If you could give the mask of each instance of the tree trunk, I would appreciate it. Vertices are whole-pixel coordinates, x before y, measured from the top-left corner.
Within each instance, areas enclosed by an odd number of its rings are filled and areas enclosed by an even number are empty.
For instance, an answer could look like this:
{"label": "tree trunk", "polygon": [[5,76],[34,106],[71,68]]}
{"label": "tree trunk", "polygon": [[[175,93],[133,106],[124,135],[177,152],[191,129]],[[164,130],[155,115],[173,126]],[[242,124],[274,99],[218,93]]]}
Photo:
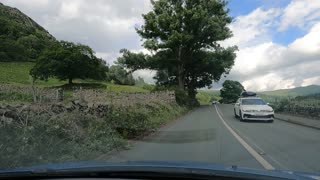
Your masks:
{"label": "tree trunk", "polygon": [[180,90],[184,90],[185,88],[185,81],[184,70],[181,54],[182,49],[183,48],[179,47],[178,56],[178,60],[180,64],[178,66],[178,77],[177,75],[178,82],[178,86]]}
{"label": "tree trunk", "polygon": [[69,85],[73,84],[72,79],[73,78],[69,78],[68,81]]}
{"label": "tree trunk", "polygon": [[185,88],[185,78],[182,71],[184,70],[180,70],[180,67],[179,69],[179,73],[177,79],[178,77],[178,83],[179,89],[184,90]]}

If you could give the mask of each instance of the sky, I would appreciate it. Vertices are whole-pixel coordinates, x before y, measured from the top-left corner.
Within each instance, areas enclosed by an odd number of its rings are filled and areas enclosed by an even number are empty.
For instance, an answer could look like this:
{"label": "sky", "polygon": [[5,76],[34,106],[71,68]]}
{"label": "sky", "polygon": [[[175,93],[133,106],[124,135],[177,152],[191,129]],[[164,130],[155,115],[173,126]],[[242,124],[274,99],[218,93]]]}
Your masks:
{"label": "sky", "polygon": [[[225,47],[237,45],[239,49],[234,67],[226,78],[222,78],[218,83],[214,83],[214,88],[219,88],[225,79],[237,80],[241,82],[247,90],[260,91],[290,88],[315,84],[320,85],[320,0],[229,0],[228,8],[234,20],[229,26],[233,33],[233,37],[220,43]],[[82,43],[91,46],[98,57],[103,57],[110,65],[119,55],[119,50],[125,48],[135,52],[145,51],[141,45],[141,38],[135,33],[135,28],[143,24],[143,20],[141,14],[146,13],[152,9],[151,5],[149,0],[119,0],[115,1],[109,0],[0,0],[3,4],[18,8],[37,22],[58,39]],[[152,77],[156,72],[143,70],[135,73],[134,77],[141,76],[148,82],[153,82]]]}

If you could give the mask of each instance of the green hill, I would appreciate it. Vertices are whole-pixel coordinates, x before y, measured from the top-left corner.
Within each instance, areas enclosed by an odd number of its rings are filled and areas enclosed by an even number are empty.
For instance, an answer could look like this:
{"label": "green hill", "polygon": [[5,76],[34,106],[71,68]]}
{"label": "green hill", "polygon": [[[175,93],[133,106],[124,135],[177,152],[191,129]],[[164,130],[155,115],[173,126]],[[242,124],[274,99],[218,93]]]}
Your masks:
{"label": "green hill", "polygon": [[0,3],[0,61],[31,61],[35,59],[47,45],[55,41],[55,38],[51,34],[38,24],[29,17],[17,9],[12,7],[6,6]]}
{"label": "green hill", "polygon": [[299,87],[298,87],[290,89],[283,89],[271,91],[267,91],[259,92],[259,94],[261,94],[271,96],[303,96],[320,93],[320,86],[318,85],[309,85],[311,86]]}

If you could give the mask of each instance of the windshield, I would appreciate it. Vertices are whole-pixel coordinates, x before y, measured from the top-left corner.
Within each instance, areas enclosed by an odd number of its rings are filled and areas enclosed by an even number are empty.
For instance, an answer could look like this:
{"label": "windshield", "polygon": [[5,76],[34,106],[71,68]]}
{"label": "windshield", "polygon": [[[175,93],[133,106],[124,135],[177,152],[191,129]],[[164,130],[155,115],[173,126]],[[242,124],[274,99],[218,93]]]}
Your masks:
{"label": "windshield", "polygon": [[245,105],[266,105],[266,103],[261,99],[242,99],[242,104]]}
{"label": "windshield", "polygon": [[[61,167],[93,166],[97,163],[160,162],[174,165],[182,163],[194,166],[200,163],[219,166],[227,169],[281,170],[320,174],[320,0],[119,0],[0,0],[0,177],[2,171],[28,167],[43,169],[49,164]],[[241,106],[254,105],[251,109]]]}

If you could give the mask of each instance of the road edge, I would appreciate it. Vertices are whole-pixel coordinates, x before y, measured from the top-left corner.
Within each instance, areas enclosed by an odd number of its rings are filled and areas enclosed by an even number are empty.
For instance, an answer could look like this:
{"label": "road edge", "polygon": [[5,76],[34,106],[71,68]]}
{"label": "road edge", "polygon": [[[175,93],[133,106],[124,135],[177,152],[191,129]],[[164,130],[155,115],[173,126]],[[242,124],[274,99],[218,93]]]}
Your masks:
{"label": "road edge", "polygon": [[218,116],[223,124],[226,128],[234,137],[247,151],[260,165],[267,170],[275,170],[275,168],[265,159],[252,147],[249,144],[249,143],[244,140],[235,130],[235,129],[226,122],[220,113],[217,106],[215,105],[214,107],[216,111]]}
{"label": "road edge", "polygon": [[301,122],[294,121],[290,119],[281,118],[277,117],[275,117],[275,119],[286,122],[302,126],[315,129],[320,130],[320,127],[310,126],[312,125],[305,124]]}

